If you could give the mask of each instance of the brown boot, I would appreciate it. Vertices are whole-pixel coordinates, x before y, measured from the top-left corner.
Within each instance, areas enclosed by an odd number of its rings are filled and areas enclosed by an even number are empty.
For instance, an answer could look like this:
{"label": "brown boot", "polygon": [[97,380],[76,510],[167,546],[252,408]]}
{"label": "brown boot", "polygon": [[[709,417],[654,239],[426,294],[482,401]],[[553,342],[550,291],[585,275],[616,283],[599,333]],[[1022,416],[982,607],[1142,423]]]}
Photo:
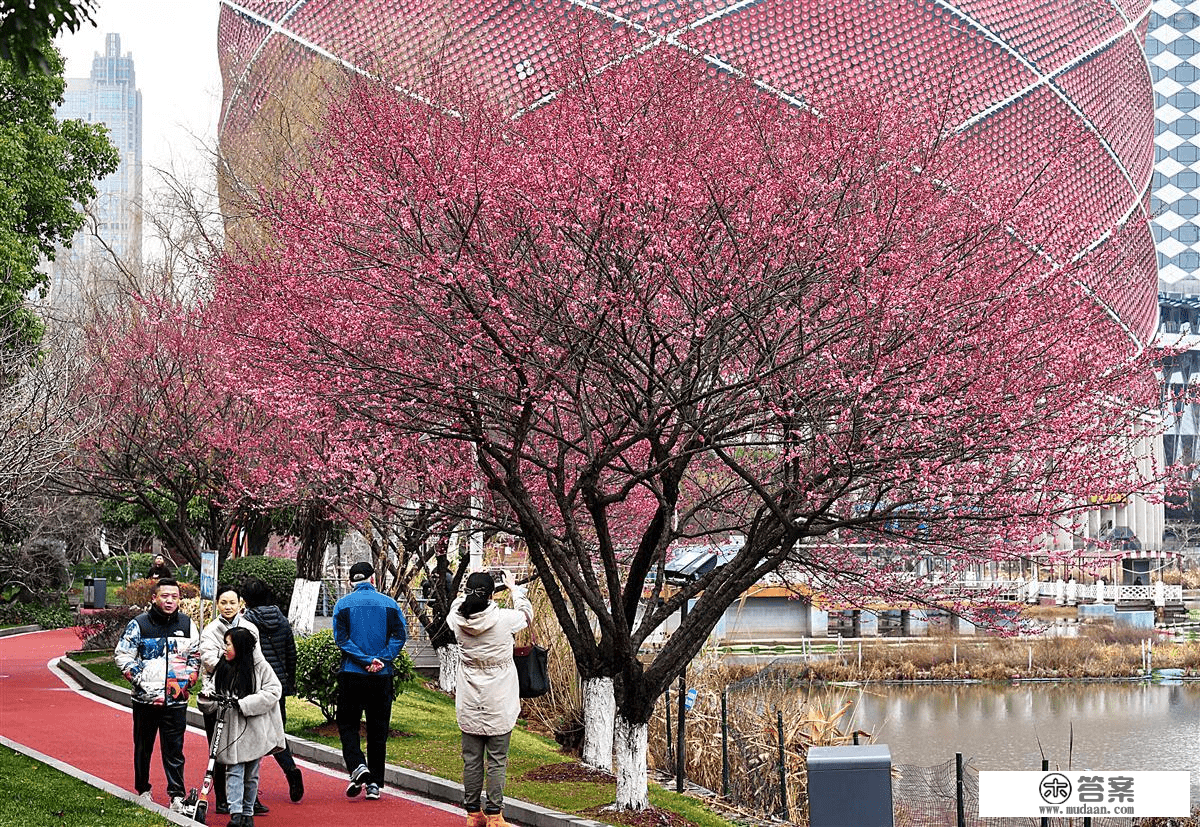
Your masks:
{"label": "brown boot", "polygon": [[504,818],[502,813],[486,814],[486,827],[512,827]]}
{"label": "brown boot", "polygon": [[487,817],[480,811],[467,812],[467,818],[466,823],[467,827],[486,827],[488,822]]}

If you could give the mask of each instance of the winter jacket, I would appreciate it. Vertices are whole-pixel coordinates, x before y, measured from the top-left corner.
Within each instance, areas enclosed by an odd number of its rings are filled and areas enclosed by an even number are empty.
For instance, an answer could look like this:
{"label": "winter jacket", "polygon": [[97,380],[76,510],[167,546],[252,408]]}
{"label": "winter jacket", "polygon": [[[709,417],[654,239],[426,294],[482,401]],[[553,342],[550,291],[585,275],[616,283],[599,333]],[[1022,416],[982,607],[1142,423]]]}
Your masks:
{"label": "winter jacket", "polygon": [[353,591],[343,597],[335,604],[333,616],[333,629],[336,643],[343,653],[340,671],[368,674],[367,666],[376,658],[383,662],[384,668],[377,675],[393,675],[393,663],[407,639],[406,623],[397,603],[391,598],[378,592],[368,580],[354,585]]}
{"label": "winter jacket", "polygon": [[[287,744],[278,702],[282,696],[282,687],[273,669],[256,648],[254,656],[254,672],[256,691],[240,699],[235,707],[230,707],[226,713],[224,728],[217,749],[217,761],[227,765],[249,762],[286,748]],[[210,695],[202,694],[197,702],[202,711],[208,712],[220,709]]]}
{"label": "winter jacket", "polygon": [[520,703],[518,679],[513,660],[514,635],[528,625],[534,613],[523,588],[518,587],[512,590],[514,609],[502,609],[492,601],[485,609],[464,618],[459,609],[465,597],[458,597],[451,605],[446,623],[453,629],[460,646],[460,663],[456,686],[456,712],[459,728],[464,732],[477,735],[501,735],[512,730],[520,713]]}
{"label": "winter jacket", "polygon": [[260,648],[264,657],[274,670],[283,687],[283,695],[295,695],[296,646],[294,635],[287,617],[277,605],[267,605],[248,609],[243,616],[257,628]]}
{"label": "winter jacket", "polygon": [[202,674],[200,694],[210,694],[214,691],[209,685],[216,667],[225,656],[225,634],[230,628],[243,627],[259,638],[259,631],[253,624],[246,620],[244,613],[239,613],[229,622],[219,615],[201,631],[199,649]]}
{"label": "winter jacket", "polygon": [[[200,666],[198,647],[199,635],[196,626],[187,614],[179,610],[168,616],[154,606],[130,621],[115,648],[114,659],[118,667],[132,685],[132,700],[139,703],[174,706],[186,705],[188,692],[197,680]],[[177,691],[167,692],[168,686]]]}

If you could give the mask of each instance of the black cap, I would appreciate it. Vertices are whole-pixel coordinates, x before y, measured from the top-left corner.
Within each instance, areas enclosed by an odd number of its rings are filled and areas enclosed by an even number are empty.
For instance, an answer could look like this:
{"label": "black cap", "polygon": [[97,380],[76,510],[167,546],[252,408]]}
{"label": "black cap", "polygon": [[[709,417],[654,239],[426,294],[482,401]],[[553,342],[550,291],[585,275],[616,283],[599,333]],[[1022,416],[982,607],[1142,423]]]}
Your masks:
{"label": "black cap", "polygon": [[352,565],[349,571],[349,582],[354,583],[361,582],[367,580],[375,574],[372,564],[365,562],[359,562]]}

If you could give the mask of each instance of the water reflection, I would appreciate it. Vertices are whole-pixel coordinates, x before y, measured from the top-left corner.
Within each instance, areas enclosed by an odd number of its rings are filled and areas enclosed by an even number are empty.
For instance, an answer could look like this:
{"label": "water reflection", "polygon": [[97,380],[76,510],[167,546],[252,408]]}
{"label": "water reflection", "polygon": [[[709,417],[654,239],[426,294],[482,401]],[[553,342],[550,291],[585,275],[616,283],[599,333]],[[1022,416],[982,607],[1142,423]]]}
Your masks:
{"label": "water reflection", "polygon": [[891,686],[813,689],[811,694],[847,694],[855,703],[853,726],[876,734],[876,742],[888,744],[894,764],[934,765],[952,759],[956,751],[971,759],[977,770],[1039,770],[1043,752],[1053,768],[1109,770],[1191,770],[1193,804],[1200,802],[1200,683],[1187,682],[1174,685],[1138,683],[1048,683]]}

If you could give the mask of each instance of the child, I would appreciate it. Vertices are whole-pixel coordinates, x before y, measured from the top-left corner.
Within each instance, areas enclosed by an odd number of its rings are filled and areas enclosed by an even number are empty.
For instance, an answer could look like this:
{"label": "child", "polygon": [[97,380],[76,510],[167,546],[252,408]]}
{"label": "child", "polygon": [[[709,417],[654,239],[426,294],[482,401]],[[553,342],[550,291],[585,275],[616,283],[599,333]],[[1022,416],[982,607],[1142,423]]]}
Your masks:
{"label": "child", "polygon": [[[225,657],[216,667],[212,684],[217,694],[236,697],[238,702],[225,712],[225,726],[218,746],[217,760],[226,766],[227,798],[230,810],[230,827],[254,827],[254,803],[256,799],[261,758],[287,746],[278,704],[282,694],[282,686],[273,669],[258,651],[254,634],[245,628],[233,627],[225,633]],[[216,701],[210,697],[206,702],[215,707]]]}

